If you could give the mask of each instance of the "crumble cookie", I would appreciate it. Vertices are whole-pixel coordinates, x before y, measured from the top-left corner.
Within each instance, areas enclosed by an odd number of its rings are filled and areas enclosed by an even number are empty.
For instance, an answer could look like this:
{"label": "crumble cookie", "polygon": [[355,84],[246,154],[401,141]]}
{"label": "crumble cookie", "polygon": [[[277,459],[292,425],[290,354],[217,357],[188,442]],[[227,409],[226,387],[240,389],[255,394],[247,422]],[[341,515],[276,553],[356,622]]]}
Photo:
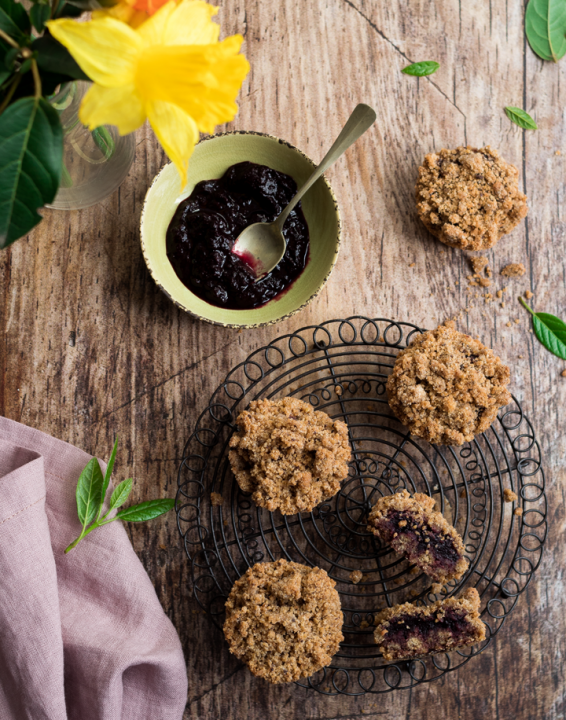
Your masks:
{"label": "crumble cookie", "polygon": [[343,638],[341,630],[343,619],[339,595],[335,588],[335,583],[325,571],[282,559],[276,562],[255,564],[234,585],[227,600],[224,633],[231,652],[244,661],[254,675],[260,676],[272,683],[285,683],[308,677],[330,663]]}
{"label": "crumble cookie", "polygon": [[393,495],[381,497],[373,507],[368,517],[368,529],[413,564],[417,566],[435,582],[444,583],[450,580],[461,578],[468,568],[468,562],[464,557],[464,545],[460,536],[439,511],[434,511],[435,499],[417,492],[412,498],[407,489]]}
{"label": "crumble cookie", "polygon": [[460,599],[451,598],[438,601],[428,607],[421,607],[408,603],[394,606],[381,612],[376,616],[374,638],[386,661],[397,661],[450,651],[476,644],[484,640],[486,636],[485,626],[479,615],[480,599],[476,588],[471,588],[464,592]]}
{"label": "crumble cookie", "polygon": [[428,154],[420,168],[416,188],[416,202],[419,216],[429,231],[445,244],[457,248],[477,251],[492,247],[505,234],[511,231],[527,214],[526,196],[518,190],[518,172],[516,168],[502,159],[496,150],[487,146],[480,149],[469,147],[459,147],[453,150],[444,149],[437,153]]}
{"label": "crumble cookie", "polygon": [[338,493],[341,481],[348,475],[348,463],[351,457],[347,425],[340,421],[334,421],[324,412],[316,411],[308,404],[296,398],[285,398],[277,401],[263,400],[253,401],[247,410],[242,412],[237,419],[238,430],[230,439],[229,461],[240,488],[245,492],[250,492],[255,503],[272,511],[278,509],[285,515],[311,510],[317,505]]}
{"label": "crumble cookie", "polygon": [[503,267],[500,272],[502,276],[511,278],[523,276],[526,272],[526,269],[522,263],[511,263]]}
{"label": "crumble cookie", "polygon": [[433,330],[418,335],[409,346],[398,354],[393,370],[387,381],[387,390],[389,406],[397,418],[408,427],[412,434],[436,444],[459,445],[472,440],[474,436],[487,430],[496,418],[498,410],[512,400],[507,388],[510,377],[510,370],[493,352],[479,341],[455,330],[452,322]]}

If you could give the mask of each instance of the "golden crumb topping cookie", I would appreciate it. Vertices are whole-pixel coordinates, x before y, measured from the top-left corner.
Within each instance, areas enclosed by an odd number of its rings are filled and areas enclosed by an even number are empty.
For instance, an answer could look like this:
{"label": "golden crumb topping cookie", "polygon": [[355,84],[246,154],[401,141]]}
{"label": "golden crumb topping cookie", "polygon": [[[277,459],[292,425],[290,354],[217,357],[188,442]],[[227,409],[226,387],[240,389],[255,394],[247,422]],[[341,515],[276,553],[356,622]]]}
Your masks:
{"label": "golden crumb topping cookie", "polygon": [[348,463],[351,457],[347,425],[340,421],[334,421],[324,412],[316,411],[307,403],[295,398],[285,398],[277,401],[263,400],[251,402],[249,408],[241,413],[237,419],[238,429],[230,440],[229,462],[242,491],[252,493],[254,503],[271,511],[279,509],[282,514],[293,514],[303,511],[311,511],[316,505],[338,493],[341,481],[348,475]]}
{"label": "golden crumb topping cookie", "polygon": [[231,652],[246,663],[254,675],[260,676],[272,683],[285,683],[308,677],[330,663],[343,638],[341,630],[343,621],[339,595],[335,588],[335,583],[324,570],[281,559],[276,562],[255,564],[235,583],[227,600],[224,633]]}
{"label": "golden crumb topping cookie", "polygon": [[408,347],[398,354],[393,370],[387,381],[387,390],[389,406],[397,418],[415,435],[436,444],[459,445],[472,440],[474,436],[487,430],[496,419],[498,410],[510,402],[511,396],[507,389],[510,377],[510,370],[493,352],[479,341],[454,329],[453,324],[447,324],[417,336]]}
{"label": "golden crumb topping cookie", "polygon": [[487,146],[480,149],[469,147],[459,147],[453,150],[444,149],[437,153],[428,154],[419,170],[416,188],[416,203],[419,216],[429,231],[445,244],[453,247],[477,251],[492,247],[503,235],[510,232],[528,214],[526,196],[518,190],[518,172],[516,168],[502,159],[496,150]]}

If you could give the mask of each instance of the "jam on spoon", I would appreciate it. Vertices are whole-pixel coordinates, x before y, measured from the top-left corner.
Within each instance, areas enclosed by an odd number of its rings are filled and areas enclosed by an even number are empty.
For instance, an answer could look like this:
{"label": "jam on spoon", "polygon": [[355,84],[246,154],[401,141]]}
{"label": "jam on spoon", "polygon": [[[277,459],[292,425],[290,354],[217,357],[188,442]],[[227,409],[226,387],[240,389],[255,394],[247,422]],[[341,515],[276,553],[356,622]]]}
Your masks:
{"label": "jam on spoon", "polygon": [[180,203],[167,230],[166,239],[167,255],[179,279],[195,294],[213,305],[230,309],[247,309],[259,307],[286,290],[302,272],[307,263],[309,251],[309,233],[308,226],[300,205],[296,206],[288,217],[283,230],[287,244],[286,253],[275,269],[258,283],[248,258],[241,258],[231,252],[235,240],[246,227],[256,222],[269,222],[275,219],[295,195],[298,186],[290,176],[265,166],[249,162],[243,162],[231,166],[221,179],[199,182],[189,197]]}

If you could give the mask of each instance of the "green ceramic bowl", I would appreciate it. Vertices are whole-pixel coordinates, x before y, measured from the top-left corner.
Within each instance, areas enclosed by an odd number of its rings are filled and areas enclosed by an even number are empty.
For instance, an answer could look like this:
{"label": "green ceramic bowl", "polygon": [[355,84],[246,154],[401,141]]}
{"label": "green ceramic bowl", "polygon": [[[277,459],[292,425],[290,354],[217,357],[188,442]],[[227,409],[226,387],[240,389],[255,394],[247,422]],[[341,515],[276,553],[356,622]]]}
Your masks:
{"label": "green ceramic bowl", "polygon": [[201,141],[196,147],[189,163],[187,188],[180,194],[178,172],[172,164],[167,165],[156,177],[147,193],[141,219],[141,245],[146,264],[157,285],[181,308],[201,320],[228,327],[253,327],[274,323],[301,310],[318,294],[328,279],[337,259],[340,240],[340,215],[333,191],[325,178],[320,178],[303,199],[302,207],[309,226],[310,240],[310,258],[304,271],[287,292],[259,308],[248,310],[232,310],[213,306],[192,293],[177,277],[166,255],[166,231],[179,202],[187,197],[199,181],[218,178],[233,164],[248,161],[266,165],[292,176],[300,187],[313,171],[315,164],[297,148],[272,136],[251,132],[236,132],[217,135]]}

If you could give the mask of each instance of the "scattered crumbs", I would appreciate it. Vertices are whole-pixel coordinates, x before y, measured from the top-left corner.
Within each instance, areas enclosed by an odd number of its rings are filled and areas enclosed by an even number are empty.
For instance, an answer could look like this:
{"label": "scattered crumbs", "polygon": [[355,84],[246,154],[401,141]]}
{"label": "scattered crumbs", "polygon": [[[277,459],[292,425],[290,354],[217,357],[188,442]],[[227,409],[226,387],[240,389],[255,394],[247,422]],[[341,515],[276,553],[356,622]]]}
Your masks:
{"label": "scattered crumbs", "polygon": [[566,369],[562,371],[561,374],[562,377],[566,377]]}
{"label": "scattered crumbs", "polygon": [[502,290],[498,290],[496,293],[496,297],[500,299],[503,295],[503,291]]}
{"label": "scattered crumbs", "polygon": [[534,294],[529,290],[526,290],[525,292],[525,296],[527,299],[531,299],[532,298]]}
{"label": "scattered crumbs", "polygon": [[413,566],[409,571],[409,574],[413,575],[418,574],[419,574],[419,569],[417,566]]}
{"label": "scattered crumbs", "polygon": [[518,496],[515,492],[508,488],[503,489],[504,500],[506,503],[510,503],[514,502],[518,500]]}
{"label": "scattered crumbs", "polygon": [[519,360],[520,359],[522,359],[525,357],[522,355],[518,355]]}
{"label": "scattered crumbs", "polygon": [[486,276],[489,278],[491,277],[493,273],[492,274],[492,269],[488,266],[486,266],[485,271]]}
{"label": "scattered crumbs", "polygon": [[362,580],[363,574],[360,570],[353,570],[350,574],[349,576],[350,580],[353,584],[357,584],[358,583]]}
{"label": "scattered crumbs", "polygon": [[223,503],[223,498],[221,494],[215,492],[211,492],[210,496],[211,500],[211,504],[214,506],[221,506]]}
{"label": "scattered crumbs", "polygon": [[365,620],[364,620],[360,623],[360,627],[363,629],[367,628],[369,625],[369,623]]}
{"label": "scattered crumbs", "polygon": [[510,321],[506,323],[506,327],[511,327],[512,325],[512,324]]}
{"label": "scattered crumbs", "polygon": [[161,550],[165,551],[167,550],[167,546],[163,544],[160,544],[159,547]]}
{"label": "scattered crumbs", "polygon": [[430,297],[433,297],[434,295],[434,294],[432,291],[430,294]]}
{"label": "scattered crumbs", "polygon": [[514,511],[514,515],[518,516],[522,516],[523,514],[523,510],[521,507],[517,507]]}
{"label": "scattered crumbs", "polygon": [[517,324],[521,323],[520,322],[520,320],[521,319],[518,318],[514,319],[514,323]]}
{"label": "scattered crumbs", "polygon": [[244,329],[240,328],[239,327],[238,334],[240,334],[244,331],[242,330]]}
{"label": "scattered crumbs", "polygon": [[488,287],[491,285],[491,281],[489,279],[481,277],[478,277],[478,282],[481,287]]}
{"label": "scattered crumbs", "polygon": [[464,498],[467,496],[467,492],[465,488],[462,488],[460,491],[459,496],[460,498]]}
{"label": "scattered crumbs", "polygon": [[501,304],[501,307],[504,308],[505,308],[506,304],[504,300]]}
{"label": "scattered crumbs", "polygon": [[488,260],[486,257],[480,256],[478,257],[471,257],[469,258],[472,269],[475,274],[479,274],[488,264]]}
{"label": "scattered crumbs", "polygon": [[434,594],[438,594],[442,591],[443,587],[444,586],[440,583],[433,583],[431,588],[431,592]]}
{"label": "scattered crumbs", "polygon": [[339,396],[341,396],[343,392],[342,387],[340,386],[336,386],[335,389],[335,393]]}
{"label": "scattered crumbs", "polygon": [[484,302],[486,303],[490,303],[493,298],[493,297],[492,293],[489,293],[489,292],[484,295]]}
{"label": "scattered crumbs", "polygon": [[503,267],[501,271],[500,271],[503,276],[512,278],[516,277],[520,277],[526,273],[526,269],[522,263],[511,263]]}
{"label": "scattered crumbs", "polygon": [[556,156],[560,156],[561,155],[561,151],[560,150],[556,150],[555,153]]}
{"label": "scattered crumbs", "polygon": [[409,265],[410,268],[415,267],[416,263],[414,262],[410,264]]}
{"label": "scattered crumbs", "polygon": [[415,590],[413,588],[410,592],[411,597],[417,597],[419,593]]}
{"label": "scattered crumbs", "polygon": [[458,286],[459,285],[459,281],[455,281],[455,286]]}
{"label": "scattered crumbs", "polygon": [[442,255],[445,254],[445,250],[440,250],[440,253],[438,254]]}

